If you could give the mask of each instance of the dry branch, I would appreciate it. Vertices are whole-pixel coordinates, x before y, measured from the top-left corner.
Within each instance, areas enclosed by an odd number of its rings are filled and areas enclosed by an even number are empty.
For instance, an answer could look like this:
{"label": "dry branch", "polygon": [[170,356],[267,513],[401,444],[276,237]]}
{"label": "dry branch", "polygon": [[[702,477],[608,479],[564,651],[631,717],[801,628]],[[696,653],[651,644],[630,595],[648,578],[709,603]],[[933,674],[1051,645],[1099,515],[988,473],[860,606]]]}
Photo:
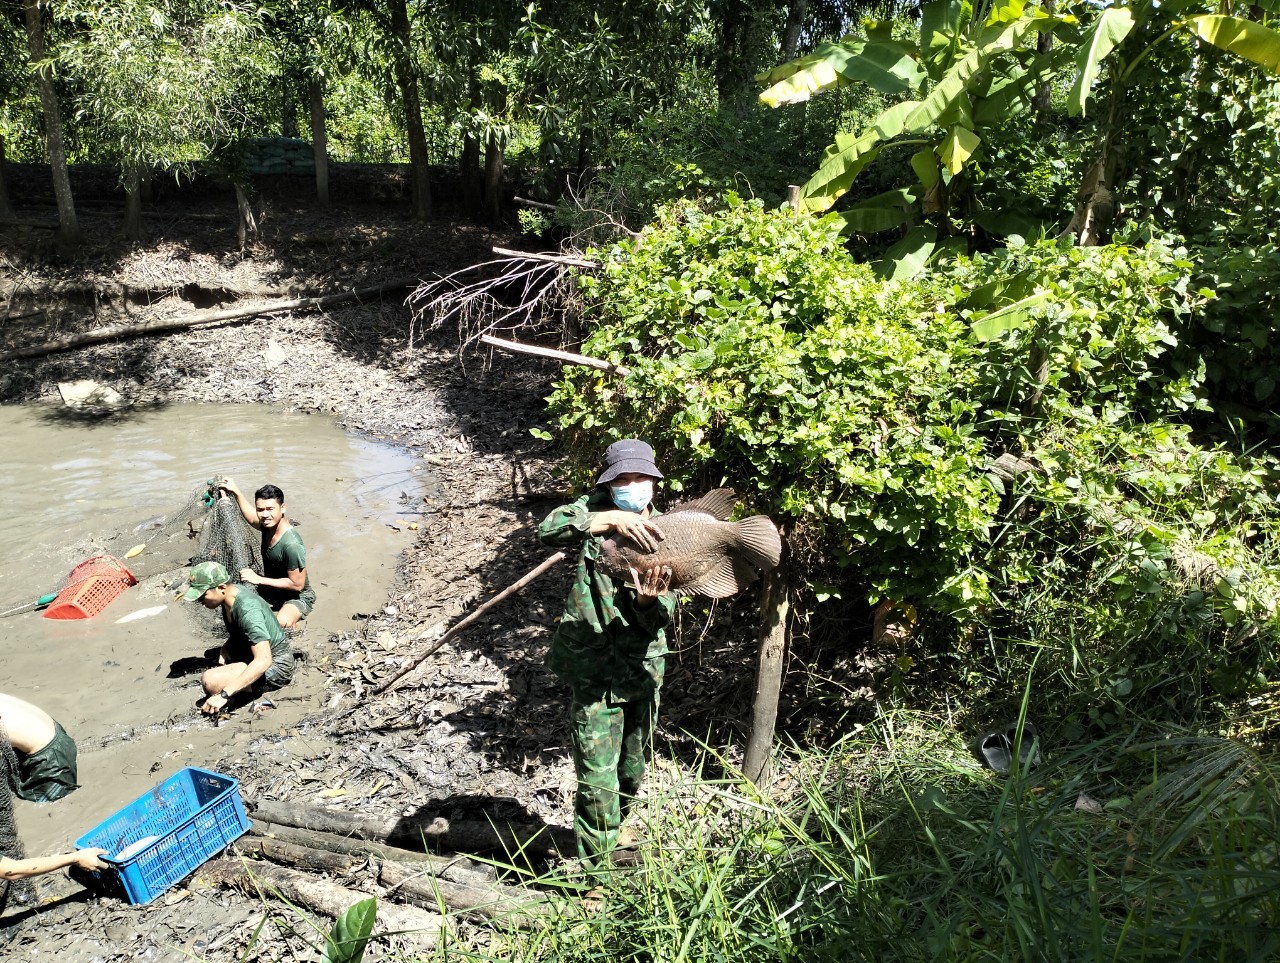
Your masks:
{"label": "dry branch", "polygon": [[123,340],[193,328],[213,326],[266,314],[325,307],[344,302],[379,296],[384,293],[410,287],[417,283],[417,279],[398,279],[380,285],[321,297],[309,297],[245,307],[183,315],[179,317],[131,325],[115,325],[52,340],[36,346],[8,351],[0,355],[0,361],[39,357],[84,346],[117,340]]}
{"label": "dry branch", "polygon": [[512,200],[516,204],[553,212],[559,209],[556,205],[517,196],[513,196]]}
{"label": "dry branch", "polygon": [[573,852],[572,833],[557,827],[549,827],[542,824],[496,824],[478,821],[456,821],[440,816],[417,816],[399,817],[361,816],[348,812],[303,804],[264,801],[257,806],[254,816],[263,821],[397,845],[415,846],[426,845],[436,849],[457,852],[503,852],[511,854],[521,851],[540,858]]}
{"label": "dry branch", "polygon": [[490,249],[496,254],[506,258],[518,259],[547,262],[585,269],[597,269],[601,266],[598,262],[574,256],[545,253],[526,252],[498,247]]}
{"label": "dry branch", "polygon": [[504,350],[557,360],[567,363],[585,366],[619,375],[624,377],[631,371],[627,367],[613,363],[565,351],[501,339],[486,334],[480,336],[479,340],[484,343]]}
{"label": "dry branch", "polygon": [[390,679],[381,683],[372,690],[375,695],[393,689],[398,682],[413,671],[432,654],[462,630],[499,602],[518,591],[539,577],[554,565],[566,557],[566,552],[556,552],[514,583],[488,600],[452,627],[425,652],[416,658],[413,662]]}
{"label": "dry branch", "polygon": [[[275,896],[329,917],[337,918],[355,903],[368,898],[371,894],[352,889],[294,870],[263,862],[249,862],[244,860],[220,859],[206,864],[200,875],[263,898]],[[378,901],[374,937],[396,934],[408,935],[421,945],[433,948],[446,924],[443,917],[420,908]]]}

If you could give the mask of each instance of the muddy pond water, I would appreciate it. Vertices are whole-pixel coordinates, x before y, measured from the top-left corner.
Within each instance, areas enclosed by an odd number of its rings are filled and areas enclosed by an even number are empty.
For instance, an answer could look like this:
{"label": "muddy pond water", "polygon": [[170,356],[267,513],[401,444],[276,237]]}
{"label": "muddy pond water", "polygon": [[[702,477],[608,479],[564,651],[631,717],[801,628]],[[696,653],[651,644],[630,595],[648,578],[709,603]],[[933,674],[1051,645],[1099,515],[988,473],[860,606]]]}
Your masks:
{"label": "muddy pond water", "polygon": [[[201,692],[193,663],[212,647],[219,619],[196,604],[174,600],[174,587],[183,570],[145,574],[147,553],[136,556],[141,580],[91,620],[53,621],[32,610],[0,618],[0,689],[44,707],[78,741],[81,789],[54,804],[17,803],[18,829],[30,854],[67,849],[75,838],[184,765],[206,765],[263,731],[283,731],[315,705],[331,634],[353,629],[353,617],[381,608],[411,534],[400,521],[419,501],[427,474],[408,452],[346,434],[331,419],[259,406],[175,405],[91,421],[68,417],[63,408],[0,407],[0,487],[7,505],[0,515],[0,612],[55,591],[78,562],[133,540],[135,529],[149,519],[180,510],[210,476],[231,475],[247,493],[266,482],[280,487],[306,546],[308,571],[318,603],[294,642],[310,659],[272,711],[256,714],[243,709],[216,727],[194,709]],[[162,606],[163,610],[126,623],[119,618]]]}

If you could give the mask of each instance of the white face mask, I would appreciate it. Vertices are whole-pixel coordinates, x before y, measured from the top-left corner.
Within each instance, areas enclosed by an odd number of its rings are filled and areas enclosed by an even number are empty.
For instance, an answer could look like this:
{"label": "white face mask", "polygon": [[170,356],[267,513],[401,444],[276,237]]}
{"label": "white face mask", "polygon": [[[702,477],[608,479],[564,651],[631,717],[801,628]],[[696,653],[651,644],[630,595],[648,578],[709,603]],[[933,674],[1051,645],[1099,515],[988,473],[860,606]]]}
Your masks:
{"label": "white face mask", "polygon": [[652,479],[644,479],[610,487],[614,503],[621,510],[637,513],[643,512],[652,500],[654,488]]}

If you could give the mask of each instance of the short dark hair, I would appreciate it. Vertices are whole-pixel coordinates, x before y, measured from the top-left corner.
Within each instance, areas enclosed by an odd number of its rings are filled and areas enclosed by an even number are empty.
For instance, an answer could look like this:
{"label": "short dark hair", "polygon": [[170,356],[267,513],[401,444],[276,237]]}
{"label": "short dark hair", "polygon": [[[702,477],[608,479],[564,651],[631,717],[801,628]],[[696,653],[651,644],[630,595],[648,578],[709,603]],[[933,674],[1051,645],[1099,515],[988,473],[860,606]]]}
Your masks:
{"label": "short dark hair", "polygon": [[275,499],[279,504],[284,504],[284,494],[280,488],[276,486],[268,484],[261,487],[255,492],[255,500],[266,500]]}

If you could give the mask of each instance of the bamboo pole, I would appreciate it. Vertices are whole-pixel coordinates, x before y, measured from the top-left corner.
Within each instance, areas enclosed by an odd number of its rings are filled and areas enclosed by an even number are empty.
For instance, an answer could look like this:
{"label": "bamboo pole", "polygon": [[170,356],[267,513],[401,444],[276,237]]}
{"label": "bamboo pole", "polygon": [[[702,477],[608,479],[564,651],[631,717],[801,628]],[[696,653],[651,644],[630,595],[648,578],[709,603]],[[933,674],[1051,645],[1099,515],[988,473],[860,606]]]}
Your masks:
{"label": "bamboo pole", "polygon": [[381,683],[371,691],[376,695],[393,689],[399,681],[412,672],[431,655],[462,630],[499,602],[513,594],[539,577],[554,565],[566,557],[565,552],[556,552],[520,579],[484,603],[452,627],[424,653],[418,657],[408,666],[390,679]]}

